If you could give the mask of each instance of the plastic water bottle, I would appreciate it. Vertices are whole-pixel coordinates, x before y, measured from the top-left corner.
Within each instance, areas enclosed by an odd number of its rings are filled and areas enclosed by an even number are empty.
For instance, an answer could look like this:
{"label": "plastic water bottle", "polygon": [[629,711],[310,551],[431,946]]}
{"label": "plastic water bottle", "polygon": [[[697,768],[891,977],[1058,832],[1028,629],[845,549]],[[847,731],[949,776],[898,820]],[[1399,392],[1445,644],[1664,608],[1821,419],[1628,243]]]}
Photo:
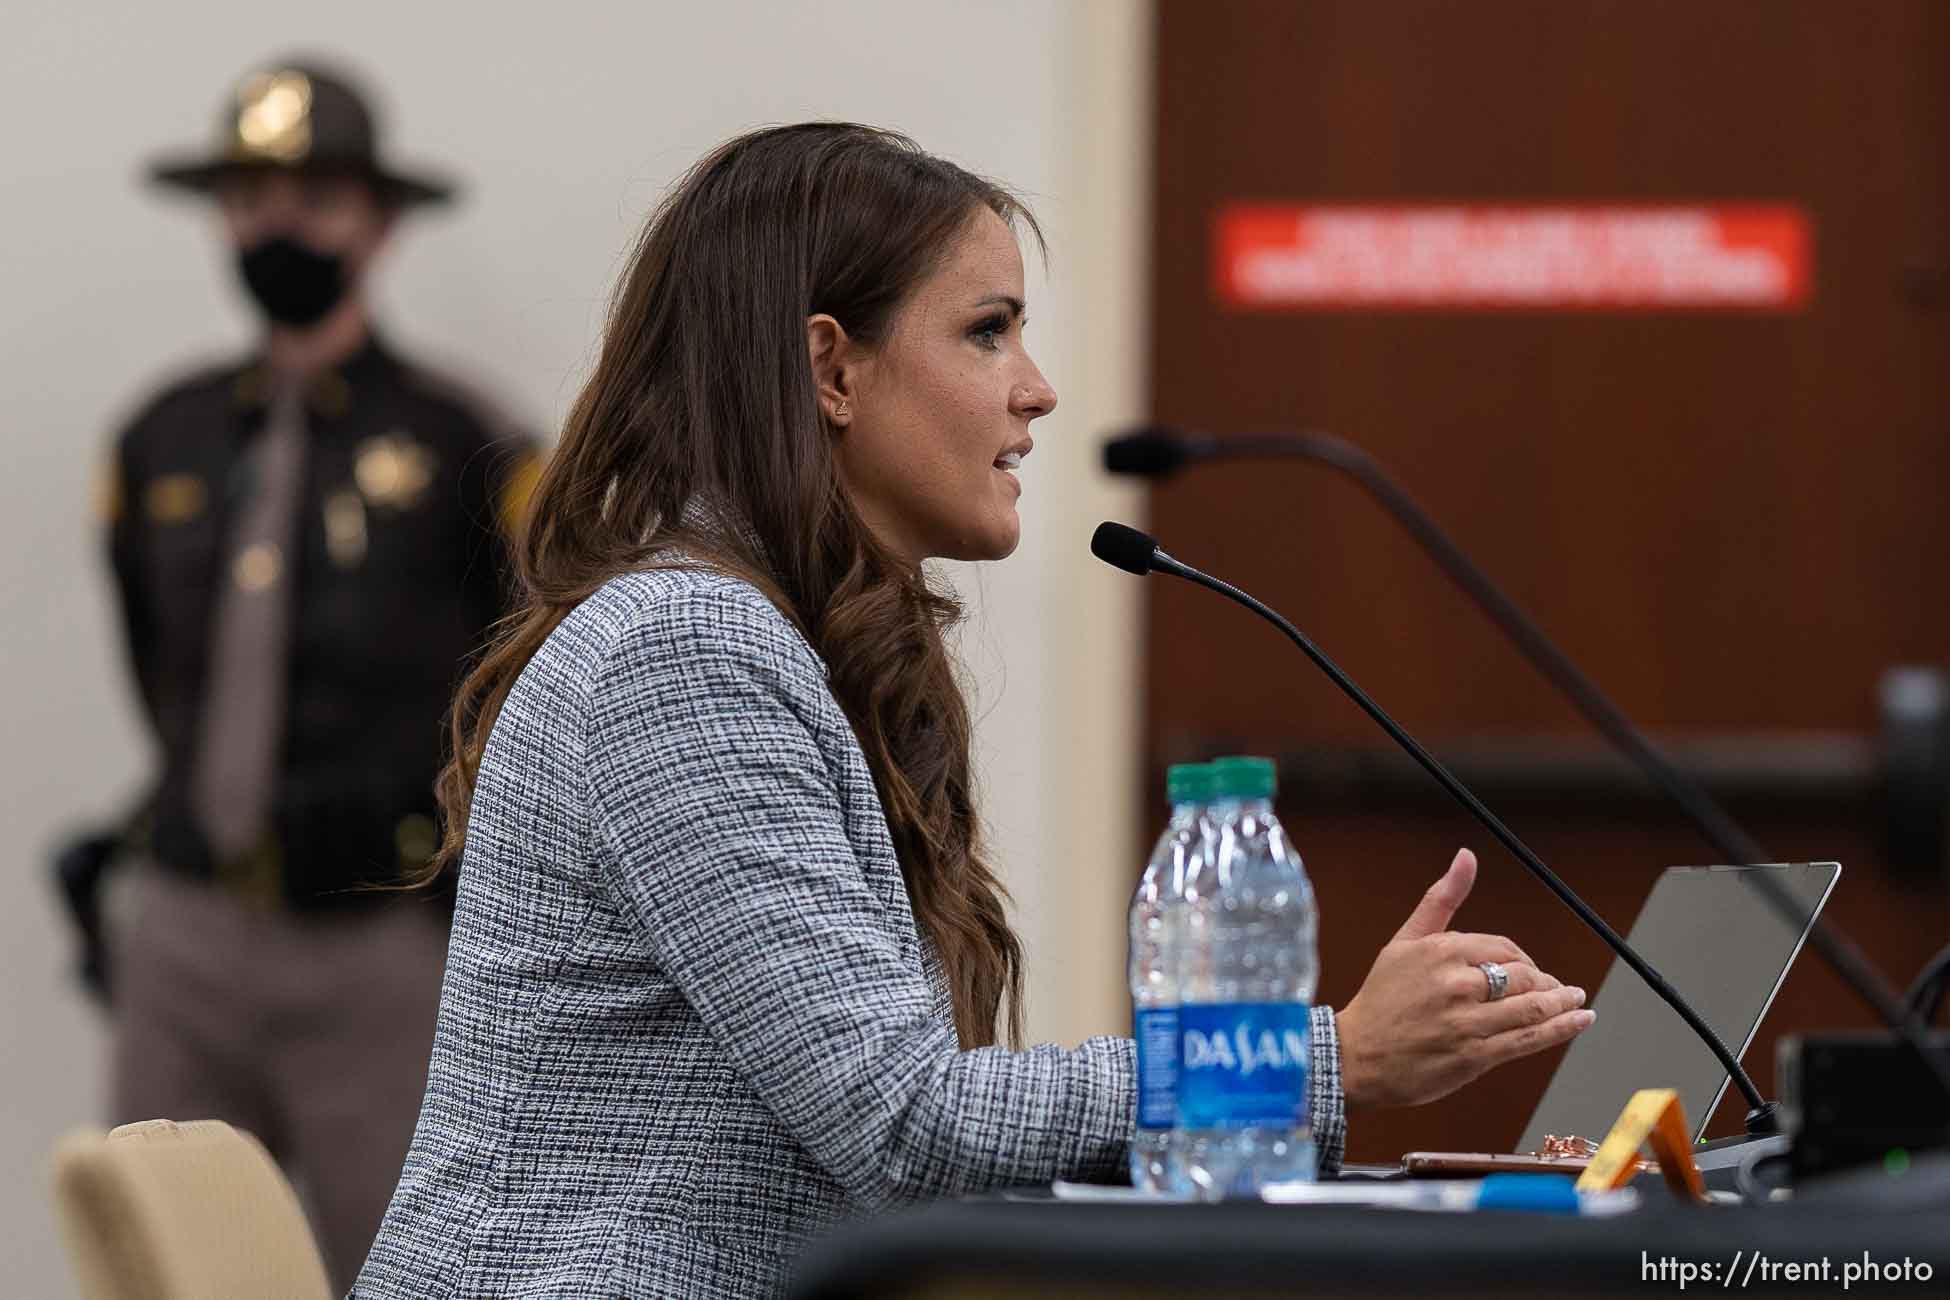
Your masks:
{"label": "plastic water bottle", "polygon": [[1277,771],[1265,758],[1227,758],[1213,763],[1215,846],[1185,883],[1180,952],[1180,1066],[1175,1151],[1190,1192],[1204,1200],[1255,1196],[1269,1183],[1313,1180],[1316,1175],[1308,1092],[1311,1059],[1310,1006],[1317,984],[1317,916],[1314,897],[1302,865],[1272,810]]}
{"label": "plastic water bottle", "polygon": [[1128,972],[1137,1055],[1138,1123],[1131,1151],[1131,1180],[1136,1189],[1180,1195],[1186,1190],[1172,1157],[1172,1134],[1177,1118],[1176,1088],[1178,1073],[1178,949],[1184,884],[1204,852],[1212,829],[1203,814],[1212,794],[1212,773],[1205,765],[1186,764],[1169,767],[1166,786],[1171,818],[1153,851],[1138,884],[1130,907]]}

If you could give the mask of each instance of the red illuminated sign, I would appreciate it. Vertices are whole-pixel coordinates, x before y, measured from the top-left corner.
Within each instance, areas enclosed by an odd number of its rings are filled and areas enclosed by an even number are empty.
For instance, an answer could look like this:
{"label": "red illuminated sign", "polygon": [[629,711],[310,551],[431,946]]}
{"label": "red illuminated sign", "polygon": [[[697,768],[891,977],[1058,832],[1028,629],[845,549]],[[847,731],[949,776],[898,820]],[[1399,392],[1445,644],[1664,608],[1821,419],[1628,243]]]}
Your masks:
{"label": "red illuminated sign", "polygon": [[1784,204],[1505,205],[1501,204],[1237,204],[1220,212],[1215,229],[1216,290],[1222,303],[1244,310],[1447,309],[1518,310],[1721,309],[1784,313],[1804,306],[1811,290],[1812,220],[1802,208]]}

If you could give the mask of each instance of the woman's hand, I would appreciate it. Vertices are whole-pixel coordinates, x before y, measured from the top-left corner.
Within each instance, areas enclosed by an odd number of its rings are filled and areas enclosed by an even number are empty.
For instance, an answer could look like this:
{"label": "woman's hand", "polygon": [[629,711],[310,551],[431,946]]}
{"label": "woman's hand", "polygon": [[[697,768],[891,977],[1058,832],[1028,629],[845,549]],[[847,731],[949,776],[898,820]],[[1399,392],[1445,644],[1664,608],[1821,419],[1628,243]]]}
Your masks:
{"label": "woman's hand", "polygon": [[[1350,1107],[1416,1105],[1453,1093],[1497,1065],[1570,1041],[1592,1023],[1596,1013],[1582,1008],[1586,993],[1541,971],[1516,944],[1500,936],[1454,932],[1446,928],[1474,885],[1476,859],[1468,849],[1459,851],[1446,874],[1431,887],[1393,939],[1381,950],[1358,993],[1337,1016],[1345,1097]],[[1506,997],[1491,1003],[1482,962],[1500,962],[1509,977]]]}

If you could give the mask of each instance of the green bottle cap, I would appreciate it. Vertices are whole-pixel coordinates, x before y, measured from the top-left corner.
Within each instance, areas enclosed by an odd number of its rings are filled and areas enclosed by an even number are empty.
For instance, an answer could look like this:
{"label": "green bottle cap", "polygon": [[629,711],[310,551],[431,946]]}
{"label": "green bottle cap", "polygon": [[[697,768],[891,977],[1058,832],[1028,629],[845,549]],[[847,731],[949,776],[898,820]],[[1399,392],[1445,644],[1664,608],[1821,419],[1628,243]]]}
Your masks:
{"label": "green bottle cap", "polygon": [[1216,760],[1211,764],[1216,786],[1215,797],[1221,799],[1272,799],[1277,792],[1277,769],[1272,761],[1263,757],[1231,756]]}
{"label": "green bottle cap", "polygon": [[1214,781],[1211,766],[1202,762],[1171,765],[1167,772],[1167,800],[1174,805],[1189,803],[1203,804],[1211,802],[1214,796]]}

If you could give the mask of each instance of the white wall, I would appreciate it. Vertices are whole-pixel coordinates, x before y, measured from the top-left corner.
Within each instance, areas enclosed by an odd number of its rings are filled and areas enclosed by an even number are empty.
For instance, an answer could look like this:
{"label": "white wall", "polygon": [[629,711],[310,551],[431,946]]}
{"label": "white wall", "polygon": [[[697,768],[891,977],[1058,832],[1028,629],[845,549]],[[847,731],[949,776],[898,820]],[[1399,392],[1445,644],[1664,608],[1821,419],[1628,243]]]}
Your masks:
{"label": "white wall", "polygon": [[1149,6],[1139,0],[827,1],[815,4],[406,4],[377,0],[286,7],[232,0],[161,4],[10,0],[0,30],[0,115],[9,137],[0,182],[0,603],[0,987],[0,1291],[29,1297],[70,1294],[45,1197],[45,1151],[60,1130],[97,1118],[102,1027],[65,980],[68,940],[44,882],[44,851],[59,831],[111,811],[136,787],[148,760],[120,663],[88,503],[103,441],[144,390],[181,362],[238,348],[248,327],[201,208],[161,198],[136,182],[143,159],[209,139],[217,104],[239,72],[274,52],[314,50],[352,60],[386,91],[397,155],[446,165],[470,183],[466,205],[405,231],[382,300],[393,334],[420,354],[462,364],[549,430],[590,361],[605,299],[627,245],[662,186],[709,146],[746,126],[824,115],[902,127],[928,147],[1028,191],[1053,240],[1051,279],[1031,268],[1032,344],[1063,397],[1025,473],[1025,544],[1010,562],[955,575],[975,604],[968,655],[978,687],[987,813],[1031,957],[1031,1028],[1039,1038],[1071,1039],[1122,1025],[1120,910],[1136,847],[1135,586],[1090,561],[1084,547],[1094,521],[1135,507],[1093,471],[1095,436],[1138,408]]}

